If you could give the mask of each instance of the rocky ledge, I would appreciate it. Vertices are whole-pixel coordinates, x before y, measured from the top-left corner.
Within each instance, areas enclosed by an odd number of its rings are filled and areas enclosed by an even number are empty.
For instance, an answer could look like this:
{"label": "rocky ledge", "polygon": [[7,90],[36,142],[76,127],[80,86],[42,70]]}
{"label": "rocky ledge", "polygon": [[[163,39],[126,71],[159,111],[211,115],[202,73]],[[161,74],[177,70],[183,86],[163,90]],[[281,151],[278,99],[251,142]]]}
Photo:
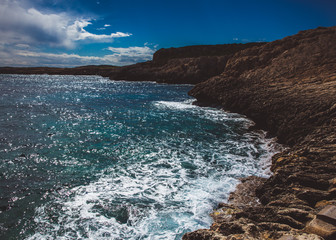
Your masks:
{"label": "rocky ledge", "polygon": [[286,38],[240,51],[228,60],[223,73],[195,86],[190,92],[202,105],[218,105],[227,110],[244,114],[255,121],[257,127],[267,130],[270,134],[277,137],[279,142],[287,146],[286,150],[272,157],[272,169],[273,175],[268,179],[253,177],[242,180],[235,193],[232,193],[228,203],[220,204],[212,214],[214,221],[210,229],[202,229],[184,235],[183,240],[222,239],[323,239],[336,240],[336,43],[336,27],[330,27],[304,31]]}

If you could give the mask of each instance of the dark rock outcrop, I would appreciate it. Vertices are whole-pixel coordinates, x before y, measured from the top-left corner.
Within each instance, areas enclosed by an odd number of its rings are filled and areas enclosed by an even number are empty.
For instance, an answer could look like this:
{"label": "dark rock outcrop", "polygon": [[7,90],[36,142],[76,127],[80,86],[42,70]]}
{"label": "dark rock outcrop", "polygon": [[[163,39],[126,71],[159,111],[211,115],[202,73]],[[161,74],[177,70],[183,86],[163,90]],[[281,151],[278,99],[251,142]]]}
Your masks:
{"label": "dark rock outcrop", "polygon": [[[253,119],[259,127],[269,131],[272,135],[277,136],[279,141],[290,148],[272,158],[272,169],[273,174],[270,178],[259,184],[254,192],[261,203],[252,205],[246,204],[238,204],[234,202],[219,209],[214,222],[209,230],[200,230],[184,235],[183,240],[200,239],[280,239],[321,239],[317,234],[327,239],[335,239],[336,233],[336,224],[333,219],[327,222],[321,218],[320,210],[329,205],[336,205],[336,68],[336,27],[331,27],[304,31],[292,36],[260,46],[253,47],[239,52],[229,59],[223,73],[195,86],[190,92],[201,104],[217,104],[228,110],[244,114]],[[235,225],[234,229],[244,229],[243,234],[227,227]]]}
{"label": "dark rock outcrop", "polygon": [[259,43],[234,44],[209,45],[199,45],[176,48],[161,49],[154,53],[153,58],[153,62],[157,65],[163,65],[172,59],[191,58],[195,58],[207,56],[207,57],[214,56],[225,56],[232,55],[239,51],[255,46],[260,46],[265,43]]}
{"label": "dark rock outcrop", "polygon": [[155,81],[159,83],[182,83],[195,84],[206,80],[223,72],[225,68],[226,63],[231,56],[203,56],[205,57],[191,58],[180,58],[168,60],[164,65],[157,65],[152,62],[141,63],[121,68],[118,73],[109,78],[116,80],[141,81]]}

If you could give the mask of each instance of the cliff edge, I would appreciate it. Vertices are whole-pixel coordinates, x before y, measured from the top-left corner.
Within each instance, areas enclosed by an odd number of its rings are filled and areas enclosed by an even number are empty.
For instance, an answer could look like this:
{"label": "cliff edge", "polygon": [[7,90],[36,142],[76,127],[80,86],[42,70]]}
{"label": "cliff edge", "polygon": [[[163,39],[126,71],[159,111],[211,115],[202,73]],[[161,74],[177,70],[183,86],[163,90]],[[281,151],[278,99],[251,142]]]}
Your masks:
{"label": "cliff edge", "polygon": [[[244,114],[256,122],[257,127],[267,130],[271,135],[277,136],[279,142],[288,146],[287,150],[273,157],[271,170],[275,173],[268,179],[244,179],[242,184],[232,196],[228,204],[221,204],[213,214],[214,222],[210,228],[185,234],[183,240],[198,239],[336,239],[336,43],[336,27],[330,27],[304,31],[286,38],[240,51],[228,60],[223,73],[195,86],[189,93],[202,105],[218,105],[227,110]],[[255,199],[248,202],[242,202],[239,196],[239,189],[248,186],[241,195],[247,194],[247,188]]]}

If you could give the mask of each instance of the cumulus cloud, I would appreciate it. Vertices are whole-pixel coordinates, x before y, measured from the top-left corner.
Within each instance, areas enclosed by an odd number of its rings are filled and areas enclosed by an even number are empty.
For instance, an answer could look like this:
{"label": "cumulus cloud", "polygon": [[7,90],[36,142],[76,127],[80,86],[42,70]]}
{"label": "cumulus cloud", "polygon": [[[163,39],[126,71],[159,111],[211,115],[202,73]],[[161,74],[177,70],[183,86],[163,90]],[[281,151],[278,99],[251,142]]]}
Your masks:
{"label": "cumulus cloud", "polygon": [[[102,64],[120,66],[134,64],[134,63],[147,61],[152,59],[152,56],[155,50],[145,46],[143,47],[113,48],[113,47],[108,48],[108,50],[112,51],[112,54],[108,54],[100,57],[96,56],[84,56],[76,54],[60,53],[49,53],[37,51],[33,51],[22,48],[13,50],[8,49],[5,51],[0,51],[0,56],[3,60],[0,65],[6,66],[43,66],[66,67],[70,67],[84,65],[100,65]],[[0,47],[1,50],[1,44]]]}
{"label": "cumulus cloud", "polygon": [[67,31],[67,35],[71,40],[75,41],[89,39],[98,40],[102,40],[115,38],[126,37],[130,36],[132,34],[119,32],[113,33],[109,34],[111,35],[102,34],[100,35],[91,33],[86,31],[84,28],[91,24],[89,21],[83,20],[80,21],[76,20],[73,25],[68,26]]}
{"label": "cumulus cloud", "polygon": [[[96,64],[98,65],[103,64],[121,66],[151,60],[156,47],[146,43],[143,47],[135,46],[124,48],[109,47],[101,50],[103,52],[110,51],[108,54],[96,56],[85,56],[78,54],[69,52],[74,50],[75,45],[102,42],[113,42],[113,39],[127,37],[133,35],[129,33],[117,32],[106,34],[96,34],[86,30],[89,25],[94,23],[91,18],[78,18],[73,14],[52,12],[35,8],[31,0],[0,0],[0,66],[40,66],[71,67],[75,66]],[[104,24],[104,29],[112,26],[109,24]],[[31,7],[25,7],[24,1]],[[64,52],[59,54],[63,47]]]}
{"label": "cumulus cloud", "polygon": [[93,34],[84,29],[86,27],[91,24],[90,19],[78,19],[65,13],[45,13],[33,8],[26,9],[20,5],[18,1],[0,0],[0,43],[7,44],[18,44],[39,45],[43,44],[47,46],[72,48],[77,41],[86,40],[99,41],[103,41],[107,42],[112,41],[114,38],[127,37],[132,34],[119,32],[108,34]]}
{"label": "cumulus cloud", "polygon": [[155,51],[155,47],[154,49],[150,48],[147,46],[142,47],[134,46],[135,47],[122,48],[108,47],[107,49],[114,53],[110,55],[105,55],[108,56],[108,57],[118,61],[121,65],[125,65],[132,64],[138,62],[142,62],[146,61],[151,60],[153,55]]}

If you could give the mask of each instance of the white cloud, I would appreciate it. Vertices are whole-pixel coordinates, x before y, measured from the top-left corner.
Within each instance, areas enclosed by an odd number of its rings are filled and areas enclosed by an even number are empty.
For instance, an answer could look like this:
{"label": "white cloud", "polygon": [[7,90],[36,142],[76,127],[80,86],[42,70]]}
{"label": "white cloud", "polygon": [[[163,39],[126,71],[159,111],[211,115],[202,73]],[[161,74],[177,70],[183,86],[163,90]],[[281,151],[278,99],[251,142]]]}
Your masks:
{"label": "white cloud", "polygon": [[156,50],[151,48],[147,46],[142,47],[134,46],[135,47],[122,48],[108,47],[107,49],[113,52],[113,54],[109,55],[105,55],[109,58],[111,58],[118,61],[122,65],[126,65],[133,64],[138,62],[142,62],[146,61],[151,60],[153,55]]}
{"label": "white cloud", "polygon": [[44,13],[34,8],[25,9],[16,1],[0,0],[0,43],[11,45],[20,44],[39,45],[43,44],[47,46],[72,48],[77,41],[86,40],[111,42],[114,38],[127,37],[132,34],[119,32],[108,34],[93,34],[84,29],[86,27],[91,24],[90,19],[82,19],[76,18],[65,13]]}
{"label": "white cloud", "polygon": [[119,32],[113,33],[109,35],[103,34],[99,35],[88,32],[84,29],[87,26],[91,24],[89,21],[85,20],[76,20],[73,25],[68,26],[67,31],[67,36],[74,41],[89,39],[98,40],[103,40],[115,38],[126,37],[130,36],[133,34]]}
{"label": "white cloud", "polygon": [[137,57],[148,58],[152,56],[155,51],[155,50],[148,47],[149,46],[146,46],[142,47],[134,47],[122,48],[108,47],[107,49],[115,53],[113,55],[120,56]]}
{"label": "white cloud", "polygon": [[27,44],[16,44],[15,47],[22,49],[28,49],[30,46]]}
{"label": "white cloud", "polygon": [[71,54],[63,53],[59,54],[49,53],[38,52],[28,51],[16,51],[16,55],[18,56],[29,57],[48,58],[53,59],[80,59],[84,61],[97,60],[103,59],[101,57],[91,56],[81,56],[77,54]]}
{"label": "white cloud", "polygon": [[[0,0],[0,66],[44,66],[67,67],[96,64],[104,64],[120,66],[151,60],[156,47],[151,44],[147,44],[142,47],[135,46],[126,48],[118,48],[112,47],[106,48],[112,53],[101,56],[84,56],[73,53],[51,53],[44,50],[57,47],[60,52],[60,48],[66,48],[67,52],[80,43],[107,42],[111,42],[116,38],[127,37],[133,35],[129,33],[118,32],[107,34],[95,34],[85,29],[93,22],[90,18],[79,18],[67,13],[61,13],[49,12],[34,8],[30,0]],[[24,1],[31,3],[29,8],[24,7]],[[104,29],[110,27],[110,24],[104,24]]]}

